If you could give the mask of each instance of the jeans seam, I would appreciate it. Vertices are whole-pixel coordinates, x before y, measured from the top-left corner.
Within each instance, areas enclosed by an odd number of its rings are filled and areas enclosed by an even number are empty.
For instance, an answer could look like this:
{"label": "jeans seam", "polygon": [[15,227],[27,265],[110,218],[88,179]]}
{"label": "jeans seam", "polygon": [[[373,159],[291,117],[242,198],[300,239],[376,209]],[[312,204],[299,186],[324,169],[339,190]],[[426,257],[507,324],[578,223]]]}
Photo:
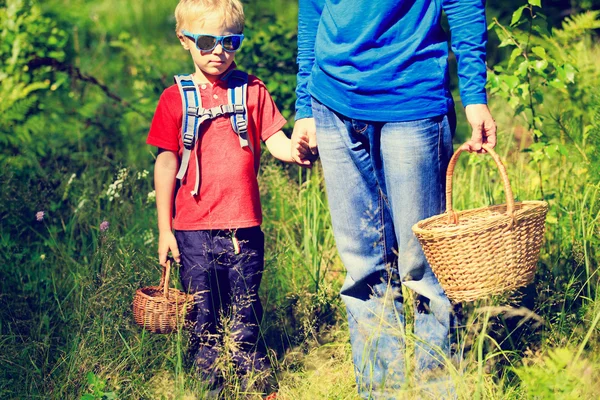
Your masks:
{"label": "jeans seam", "polygon": [[382,245],[384,266],[387,268],[387,250],[386,246],[385,227],[385,217],[384,206],[385,206],[381,190],[378,190],[379,205],[380,225],[382,241]]}
{"label": "jeans seam", "polygon": [[[386,284],[386,293],[388,289],[392,292],[389,294],[393,297],[394,296],[392,283],[393,277],[393,270],[392,272],[393,265],[389,262],[388,258],[387,247],[387,241],[385,225],[385,200],[382,192],[379,189],[380,216],[381,224],[382,240],[383,258],[385,270]],[[395,309],[395,300],[392,299],[391,306],[394,311],[393,313],[395,322],[398,326],[402,325],[402,322],[398,316],[398,314]],[[387,295],[384,291],[384,296],[388,296]]]}

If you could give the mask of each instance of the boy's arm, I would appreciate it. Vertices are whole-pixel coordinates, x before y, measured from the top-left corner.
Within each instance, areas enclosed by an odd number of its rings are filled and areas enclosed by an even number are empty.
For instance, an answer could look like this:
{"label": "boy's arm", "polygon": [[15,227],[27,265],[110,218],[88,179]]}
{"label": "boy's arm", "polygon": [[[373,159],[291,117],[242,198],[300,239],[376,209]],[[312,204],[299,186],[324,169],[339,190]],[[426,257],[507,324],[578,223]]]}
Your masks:
{"label": "boy's arm", "polygon": [[160,265],[166,266],[168,252],[171,251],[174,259],[180,263],[180,255],[175,237],[172,231],[172,214],[177,170],[179,165],[179,160],[177,152],[160,149],[155,163],[154,178],[158,219],[159,239],[158,252]]}
{"label": "boy's arm", "polygon": [[[266,145],[270,153],[276,158],[285,162],[295,162],[300,165],[306,167],[311,167],[312,162],[310,150],[307,143],[298,141],[290,140],[283,131],[280,130],[269,137],[265,142]],[[298,159],[292,157],[292,152],[297,152],[299,155]]]}
{"label": "boy's arm", "polygon": [[279,131],[269,137],[265,142],[266,145],[270,153],[276,158],[282,161],[287,162],[295,162],[292,158],[291,151],[291,140],[287,137],[283,131],[279,130]]}

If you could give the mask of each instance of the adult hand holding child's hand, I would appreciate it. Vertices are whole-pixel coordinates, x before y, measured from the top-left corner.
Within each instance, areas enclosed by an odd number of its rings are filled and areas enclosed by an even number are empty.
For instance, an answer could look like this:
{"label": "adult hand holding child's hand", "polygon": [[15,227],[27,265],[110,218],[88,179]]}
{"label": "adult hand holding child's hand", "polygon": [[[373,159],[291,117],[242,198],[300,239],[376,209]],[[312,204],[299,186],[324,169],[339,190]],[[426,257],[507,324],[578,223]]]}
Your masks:
{"label": "adult hand holding child's hand", "polygon": [[304,118],[298,120],[295,122],[291,139],[292,147],[292,160],[300,166],[311,167],[313,162],[318,156],[318,152],[316,138],[316,130],[314,118]]}

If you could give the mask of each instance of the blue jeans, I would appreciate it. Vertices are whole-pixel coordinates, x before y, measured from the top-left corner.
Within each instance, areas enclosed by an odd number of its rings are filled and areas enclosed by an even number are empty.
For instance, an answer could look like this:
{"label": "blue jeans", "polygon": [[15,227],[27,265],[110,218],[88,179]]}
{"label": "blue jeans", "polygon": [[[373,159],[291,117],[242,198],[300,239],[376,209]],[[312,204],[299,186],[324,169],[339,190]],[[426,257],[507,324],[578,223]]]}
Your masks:
{"label": "blue jeans", "polygon": [[336,245],[347,274],[341,293],[347,310],[354,365],[359,393],[366,398],[386,398],[405,381],[405,333],[401,284],[415,293],[415,377],[443,366],[444,355],[449,357],[451,316],[451,305],[433,273],[411,228],[419,220],[443,212],[445,201],[445,174],[452,151],[452,138],[454,127],[454,115],[436,117],[413,121],[388,123],[361,121],[348,118],[333,111],[313,99],[313,113],[317,130],[317,141],[324,174]]}

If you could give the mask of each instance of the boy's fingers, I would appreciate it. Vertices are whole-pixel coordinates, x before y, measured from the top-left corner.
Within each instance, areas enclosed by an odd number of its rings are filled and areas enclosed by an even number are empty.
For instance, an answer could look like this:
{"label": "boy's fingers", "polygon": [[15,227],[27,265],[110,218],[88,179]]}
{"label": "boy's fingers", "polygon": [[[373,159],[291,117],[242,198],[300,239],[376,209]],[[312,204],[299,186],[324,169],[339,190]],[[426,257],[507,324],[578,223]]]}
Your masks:
{"label": "boy's fingers", "polygon": [[312,167],[312,161],[310,160],[310,156],[311,154],[309,149],[308,151],[308,148],[299,147],[297,148],[292,149],[292,158],[295,163],[300,166],[309,168]]}
{"label": "boy's fingers", "polygon": [[170,245],[171,254],[175,261],[178,263],[180,262],[180,252],[179,250],[176,242],[174,238],[173,241],[173,242],[171,246]]}
{"label": "boy's fingers", "polygon": [[177,263],[180,263],[180,253],[178,249],[176,248],[172,250],[172,256]]}
{"label": "boy's fingers", "polygon": [[318,149],[316,135],[316,131],[309,131],[307,132],[309,141],[308,143],[310,150],[313,155],[317,155],[318,153]]}
{"label": "boy's fingers", "polygon": [[302,162],[304,158],[305,160],[307,154],[310,154],[310,150],[308,146],[308,143],[303,141],[299,141],[301,142],[294,143],[292,147],[292,158],[297,164],[302,165]]}
{"label": "boy's fingers", "polygon": [[294,138],[306,140],[308,139],[308,143],[310,151],[314,155],[318,154],[316,135],[316,128],[314,118],[310,117],[297,120],[295,124],[292,136],[292,141]]}
{"label": "boy's fingers", "polygon": [[298,161],[297,160],[297,164],[302,167],[307,168],[312,168],[312,162],[308,159],[302,159]]}
{"label": "boy's fingers", "polygon": [[163,266],[166,266],[167,254],[163,252],[159,252],[159,264]]}
{"label": "boy's fingers", "polygon": [[310,148],[308,143],[306,142],[300,142],[296,144],[295,149],[297,152],[302,153],[310,153]]}

